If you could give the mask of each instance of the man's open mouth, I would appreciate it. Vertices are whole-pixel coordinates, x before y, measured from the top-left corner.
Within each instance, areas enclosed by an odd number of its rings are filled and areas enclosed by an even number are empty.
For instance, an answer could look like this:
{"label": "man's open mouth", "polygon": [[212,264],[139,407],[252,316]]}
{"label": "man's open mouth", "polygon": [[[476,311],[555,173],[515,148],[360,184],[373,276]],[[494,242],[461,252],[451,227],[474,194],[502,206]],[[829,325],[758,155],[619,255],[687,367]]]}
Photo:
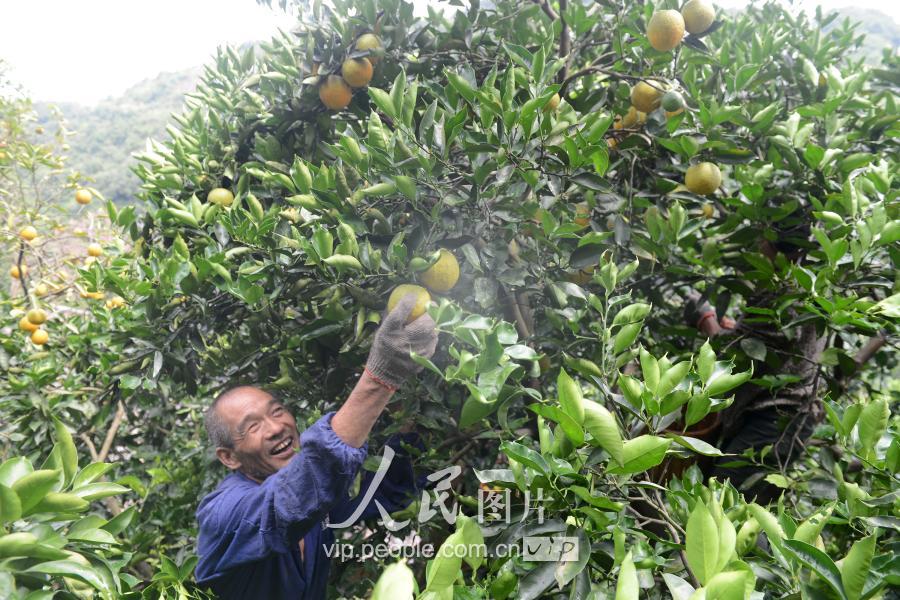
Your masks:
{"label": "man's open mouth", "polygon": [[270,454],[274,456],[282,454],[288,452],[292,450],[293,438],[289,437],[270,451]]}

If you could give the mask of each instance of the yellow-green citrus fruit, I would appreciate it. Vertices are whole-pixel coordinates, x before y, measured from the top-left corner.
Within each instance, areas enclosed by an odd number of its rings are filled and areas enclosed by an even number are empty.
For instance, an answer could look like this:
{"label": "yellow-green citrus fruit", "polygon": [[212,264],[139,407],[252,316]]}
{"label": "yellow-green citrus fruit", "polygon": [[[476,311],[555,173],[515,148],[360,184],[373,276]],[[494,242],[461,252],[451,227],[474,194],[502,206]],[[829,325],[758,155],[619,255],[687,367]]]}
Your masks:
{"label": "yellow-green citrus fruit", "polygon": [[106,301],[105,306],[109,309],[114,309],[119,308],[125,305],[125,300],[120,296],[116,295]]}
{"label": "yellow-green citrus fruit", "polygon": [[715,19],[715,8],[709,0],[689,0],[683,7],[681,12],[684,22],[685,29],[692,34],[699,34],[704,32],[711,26]]}
{"label": "yellow-green citrus fruit", "polygon": [[669,112],[675,112],[684,108],[685,104],[684,98],[678,91],[670,90],[663,95],[661,99],[661,105],[664,111]]}
{"label": "yellow-green citrus fruit", "polygon": [[49,289],[47,285],[43,283],[39,283],[35,288],[34,292],[37,297],[43,297],[49,293]]}
{"label": "yellow-green citrus fruit", "polygon": [[41,329],[37,329],[33,331],[30,338],[32,342],[37,345],[43,345],[47,343],[49,339],[49,335],[45,330]]}
{"label": "yellow-green citrus fruit", "polygon": [[88,246],[87,251],[89,256],[94,257],[98,257],[102,255],[103,251],[102,247],[99,244],[93,243]]}
{"label": "yellow-green citrus fruit", "polygon": [[683,113],[685,111],[684,107],[682,107],[675,111],[665,111],[665,117],[668,119]]}
{"label": "yellow-green citrus fruit", "polygon": [[29,225],[22,228],[19,233],[20,237],[24,240],[29,242],[33,240],[37,237],[37,231],[34,227]]}
{"label": "yellow-green citrus fruit", "polygon": [[590,214],[591,210],[589,204],[586,202],[581,202],[576,205],[576,215],[574,219],[575,223],[582,227],[588,226],[590,221]]}
{"label": "yellow-green citrus fruit", "polygon": [[407,320],[407,323],[412,322],[424,313],[427,306],[431,299],[430,295],[426,289],[420,286],[413,284],[401,284],[394,288],[388,299],[387,309],[389,313],[395,308],[402,298],[411,293],[416,295],[416,302]]}
{"label": "yellow-green citrus fruit", "polygon": [[319,96],[322,103],[327,108],[331,110],[341,110],[345,108],[349,105],[352,98],[352,91],[349,85],[340,76],[334,75],[329,75],[319,87]]}
{"label": "yellow-green citrus fruit", "polygon": [[681,14],[675,10],[662,10],[654,12],[647,26],[647,36],[651,46],[656,50],[666,52],[672,50],[680,44],[684,35],[685,29],[685,21]]}
{"label": "yellow-green citrus fruit", "polygon": [[230,207],[234,200],[234,195],[230,190],[223,188],[215,188],[208,193],[207,200],[209,203],[216,204],[225,207]]}
{"label": "yellow-green citrus fruit", "polygon": [[713,218],[714,214],[714,206],[710,203],[705,203],[702,208],[702,212],[705,218],[709,219]]}
{"label": "yellow-green citrus fruit", "polygon": [[551,112],[556,110],[561,102],[561,98],[558,93],[557,93],[552,96],[543,109],[544,112]]}
{"label": "yellow-green citrus fruit", "polygon": [[22,330],[30,333],[36,331],[39,326],[31,322],[27,317],[28,316],[23,316],[19,322],[19,328]]}
{"label": "yellow-green citrus fruit", "polygon": [[29,322],[35,325],[40,325],[47,321],[47,317],[46,312],[42,309],[38,308],[34,308],[29,310],[26,316]]}
{"label": "yellow-green citrus fruit", "polygon": [[685,185],[691,192],[702,195],[709,195],[714,193],[720,186],[722,182],[722,175],[717,165],[707,162],[703,162],[690,166],[686,172],[685,181]]}
{"label": "yellow-green citrus fruit", "polygon": [[83,205],[90,204],[92,197],[92,195],[90,191],[86,189],[80,189],[76,191],[75,199],[77,203]]}
{"label": "yellow-green citrus fruit", "polygon": [[638,110],[633,106],[632,106],[621,121],[621,128],[632,128],[636,125],[641,125],[646,123],[647,117],[646,113]]}
{"label": "yellow-green citrus fruit", "polygon": [[439,250],[440,256],[436,262],[419,276],[420,281],[432,291],[440,293],[448,291],[454,287],[458,281],[460,272],[458,262],[454,255],[448,250],[443,248]]}
{"label": "yellow-green citrus fruit", "polygon": [[373,76],[373,67],[371,62],[366,58],[347,58],[342,65],[341,74],[346,83],[355,88],[365,87],[371,80]]}
{"label": "yellow-green citrus fruit", "polygon": [[380,39],[374,34],[370,33],[367,33],[360,36],[357,40],[355,46],[356,49],[361,51],[368,50],[372,53],[367,57],[374,66],[380,59],[380,51],[382,47]]}
{"label": "yellow-green citrus fruit", "polygon": [[662,84],[658,82],[649,83],[645,81],[640,81],[632,87],[630,97],[632,106],[640,112],[649,113],[660,107],[661,98],[664,92],[662,89]]}
{"label": "yellow-green citrus fruit", "polygon": [[23,265],[21,272],[17,265],[14,265],[10,268],[9,273],[12,278],[17,279],[23,275],[27,275],[28,271],[27,266]]}

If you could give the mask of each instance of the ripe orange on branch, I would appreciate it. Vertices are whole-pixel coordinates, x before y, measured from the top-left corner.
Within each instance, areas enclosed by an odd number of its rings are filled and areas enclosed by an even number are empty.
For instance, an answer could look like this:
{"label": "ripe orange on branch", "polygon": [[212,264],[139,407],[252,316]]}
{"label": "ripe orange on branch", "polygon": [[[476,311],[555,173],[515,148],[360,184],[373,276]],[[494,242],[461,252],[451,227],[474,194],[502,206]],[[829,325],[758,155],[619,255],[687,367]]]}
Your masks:
{"label": "ripe orange on branch", "polygon": [[327,108],[331,110],[341,110],[345,108],[350,104],[352,97],[352,91],[349,85],[339,75],[329,75],[319,87],[319,96],[322,103]]}
{"label": "ripe orange on branch", "polygon": [[392,292],[389,297],[386,310],[390,313],[405,296],[411,293],[416,295],[416,302],[407,320],[407,323],[412,322],[420,316],[425,313],[426,308],[431,299],[430,295],[426,289],[420,286],[412,284],[399,284]]}
{"label": "ripe orange on branch", "polygon": [[10,276],[15,279],[19,279],[20,276],[27,275],[28,271],[28,267],[26,265],[22,265],[21,273],[18,265],[13,265],[9,271]]}
{"label": "ripe orange on branch", "polygon": [[45,330],[41,329],[37,329],[31,333],[31,340],[34,344],[38,345],[42,345],[46,344],[49,340],[49,335]]}
{"label": "ripe orange on branch", "polygon": [[721,172],[717,165],[709,162],[702,162],[689,167],[685,176],[685,185],[691,192],[702,195],[709,195],[714,193],[720,186],[722,182],[722,177]]}
{"label": "ripe orange on branch", "polygon": [[28,332],[32,332],[36,331],[39,327],[38,325],[33,323],[29,320],[27,316],[23,316],[20,320],[18,325],[21,330]]}
{"label": "ripe orange on branch", "polygon": [[37,230],[33,226],[29,225],[24,227],[20,230],[19,235],[22,239],[29,242],[33,240],[37,237]]}
{"label": "ripe orange on branch", "polygon": [[375,34],[367,33],[360,36],[357,40],[355,45],[355,49],[361,51],[371,51],[367,58],[370,60],[373,65],[379,61],[383,53],[382,45],[380,39]]}
{"label": "ripe orange on branch", "polygon": [[420,281],[431,290],[439,293],[448,291],[455,286],[459,278],[460,271],[458,262],[454,255],[448,250],[443,248],[439,250],[440,255],[437,261],[419,276]]}
{"label": "ripe orange on branch", "polygon": [[234,195],[230,190],[223,188],[215,188],[209,192],[207,196],[207,201],[210,203],[225,207],[230,207],[234,200]]}
{"label": "ripe orange on branch", "polygon": [[89,256],[94,257],[100,257],[103,253],[103,249],[98,243],[93,243],[88,246],[87,251]]}
{"label": "ripe orange on branch", "polygon": [[664,52],[670,51],[677,47],[681,42],[685,32],[685,21],[681,13],[675,10],[662,10],[654,12],[647,26],[647,36],[651,46],[656,50]]}
{"label": "ripe orange on branch", "polygon": [[372,64],[368,58],[348,58],[342,63],[341,74],[346,83],[355,88],[359,88],[367,86],[373,77],[374,70]]}
{"label": "ripe orange on branch", "polygon": [[86,189],[79,189],[76,193],[75,198],[77,203],[82,205],[86,205],[90,203],[92,198],[92,195],[90,191]]}
{"label": "ripe orange on branch", "polygon": [[664,91],[661,83],[657,82],[649,83],[645,81],[640,81],[632,87],[630,97],[632,106],[638,111],[645,113],[649,113],[657,109],[660,105]]}
{"label": "ripe orange on branch", "polygon": [[715,9],[711,2],[707,0],[689,0],[681,10],[681,14],[684,20],[686,30],[692,34],[698,34],[706,32],[715,20]]}
{"label": "ripe orange on branch", "polygon": [[42,309],[38,308],[34,308],[29,310],[26,316],[27,320],[31,323],[35,325],[40,325],[47,321],[47,317],[46,312]]}

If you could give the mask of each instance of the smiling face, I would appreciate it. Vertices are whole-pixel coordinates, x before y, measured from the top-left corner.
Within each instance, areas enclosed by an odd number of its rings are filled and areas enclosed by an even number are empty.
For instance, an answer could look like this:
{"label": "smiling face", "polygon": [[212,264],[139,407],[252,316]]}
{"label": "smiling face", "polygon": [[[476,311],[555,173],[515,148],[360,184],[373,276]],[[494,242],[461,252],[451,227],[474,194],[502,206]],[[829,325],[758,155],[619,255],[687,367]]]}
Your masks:
{"label": "smiling face", "polygon": [[217,458],[230,469],[238,470],[256,481],[262,481],[286,465],[299,449],[299,437],[295,420],[283,404],[266,392],[252,387],[241,387],[228,392],[219,399],[216,405],[216,414],[232,435],[233,448],[220,447],[216,449]]}

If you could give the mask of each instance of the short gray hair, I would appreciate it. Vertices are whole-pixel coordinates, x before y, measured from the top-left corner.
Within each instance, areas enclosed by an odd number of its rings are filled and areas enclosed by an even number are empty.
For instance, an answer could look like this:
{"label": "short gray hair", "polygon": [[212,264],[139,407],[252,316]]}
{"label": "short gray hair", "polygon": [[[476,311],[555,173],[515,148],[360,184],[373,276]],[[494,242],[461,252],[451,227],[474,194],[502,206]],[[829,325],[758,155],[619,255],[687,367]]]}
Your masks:
{"label": "short gray hair", "polygon": [[234,440],[231,432],[228,426],[218,413],[217,408],[220,401],[233,390],[229,390],[216,397],[205,413],[204,418],[204,422],[209,441],[214,448],[234,448]]}

